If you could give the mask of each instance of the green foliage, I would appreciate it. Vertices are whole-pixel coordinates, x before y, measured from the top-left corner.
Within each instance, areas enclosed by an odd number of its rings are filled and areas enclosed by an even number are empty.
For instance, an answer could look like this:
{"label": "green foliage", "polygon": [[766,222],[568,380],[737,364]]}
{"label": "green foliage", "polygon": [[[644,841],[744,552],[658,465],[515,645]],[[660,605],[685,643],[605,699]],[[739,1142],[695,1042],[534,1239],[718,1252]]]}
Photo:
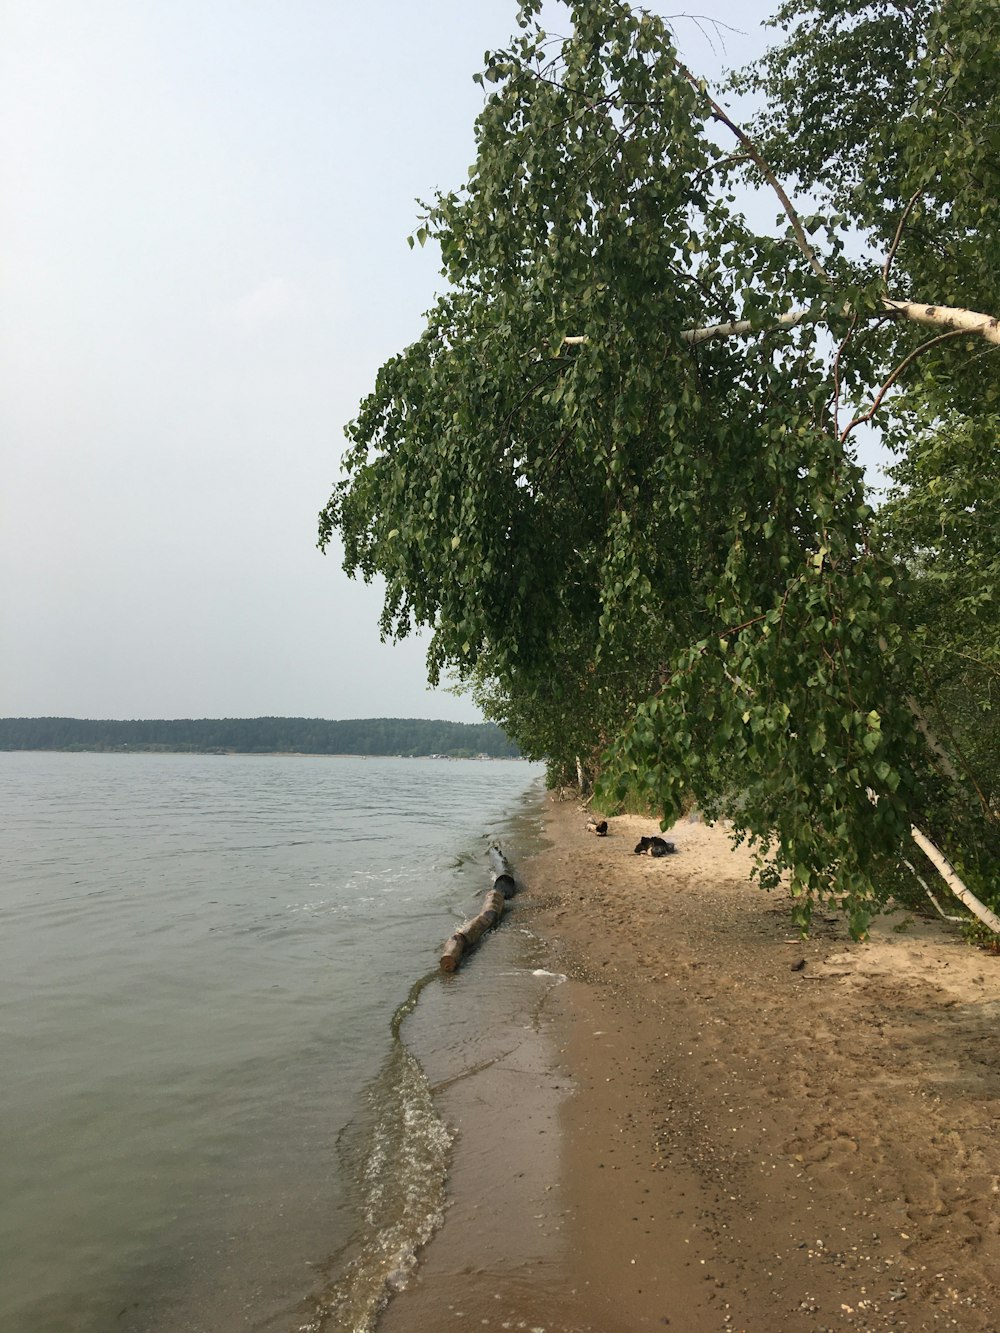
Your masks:
{"label": "green foliage", "polygon": [[[1000,310],[993,234],[982,226],[995,172],[996,80],[984,100],[983,25],[973,7],[795,0],[782,10],[790,40],[744,80],[773,99],[752,141],[721,148],[716,105],[680,62],[665,22],[620,3],[574,0],[571,36],[555,44],[536,26],[537,4],[521,5],[518,39],[486,59],[476,161],[464,187],[428,205],[415,239],[439,244],[447,290],[429,313],[424,336],[383,367],[349,432],[344,477],[321,516],[321,546],[339,530],[348,571],[386,579],[383,634],[430,628],[429,674],[454,671],[529,755],[547,755],[554,775],[600,770],[603,799],[649,802],[669,820],[695,798],[709,813],[726,812],[759,849],[764,883],[787,874],[803,926],[817,897],[838,902],[859,934],[914,817],[942,810],[948,792],[911,708],[930,642],[917,631],[901,520],[876,534],[842,417],[892,377],[932,436],[944,408],[977,414],[997,396],[992,362],[970,361],[967,339],[939,341],[882,313],[889,251],[906,295]],[[800,223],[785,213],[773,235],[755,232],[736,206],[734,188],[746,174],[773,184],[773,169],[794,175],[822,204]],[[748,319],[757,336],[696,341],[692,329]],[[808,312],[795,328],[777,323],[792,308]]]}
{"label": "green foliage", "polygon": [[1000,590],[1000,418],[990,413],[973,418],[952,412],[924,426],[915,410],[903,416],[908,436],[908,451],[892,471],[894,486],[878,517],[876,537],[908,567],[907,631],[919,650],[919,669],[912,688],[954,763],[960,780],[942,784],[926,814],[927,823],[953,844],[957,869],[976,894],[992,905],[1000,905],[997,866],[1000,858]]}
{"label": "green foliage", "polygon": [[772,166],[822,200],[824,210],[841,214],[866,236],[872,272],[880,271],[906,212],[893,263],[894,277],[904,295],[990,312],[1000,309],[1000,238],[991,217],[1000,182],[1000,130],[996,58],[1000,11],[993,0],[910,0],[905,5],[879,0],[787,0],[774,21],[786,30],[786,41],[737,82],[767,96],[767,108],[757,128]]}

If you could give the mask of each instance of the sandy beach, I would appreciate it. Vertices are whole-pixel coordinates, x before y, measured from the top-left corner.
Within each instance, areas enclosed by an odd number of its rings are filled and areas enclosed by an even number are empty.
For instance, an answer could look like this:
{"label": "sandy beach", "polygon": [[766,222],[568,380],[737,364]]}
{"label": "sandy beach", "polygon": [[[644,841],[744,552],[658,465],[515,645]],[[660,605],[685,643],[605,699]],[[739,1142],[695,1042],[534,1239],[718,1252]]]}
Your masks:
{"label": "sandy beach", "polygon": [[548,799],[546,849],[517,871],[524,888],[504,929],[529,929],[547,942],[548,968],[562,976],[531,1021],[498,1033],[478,1071],[437,1095],[458,1135],[446,1222],[424,1254],[418,1278],[389,1305],[383,1333],[474,1327],[556,1333],[623,1333],[668,1327],[683,1333],[958,1329],[983,1333],[1000,1328],[1000,959],[967,946],[951,928],[901,912],[879,919],[868,944],[852,944],[840,919],[820,912],[804,944],[790,927],[787,900],[752,886],[746,850],[733,851],[725,830],[685,821],[672,831],[677,855],[656,859],[632,854],[639,835],[659,832],[654,821],[626,815],[611,821],[607,839],[588,834],[579,802]]}

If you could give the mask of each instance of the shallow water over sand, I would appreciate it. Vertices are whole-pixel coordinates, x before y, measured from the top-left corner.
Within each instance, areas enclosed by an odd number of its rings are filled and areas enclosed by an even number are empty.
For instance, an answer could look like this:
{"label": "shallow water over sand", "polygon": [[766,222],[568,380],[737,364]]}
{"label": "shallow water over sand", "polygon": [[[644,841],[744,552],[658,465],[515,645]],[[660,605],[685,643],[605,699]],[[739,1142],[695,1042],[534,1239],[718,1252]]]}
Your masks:
{"label": "shallow water over sand", "polygon": [[[0,1279],[0,1329],[58,1329],[63,1333],[283,1330],[318,1323],[348,1261],[368,1262],[372,1313],[384,1298],[386,1271],[403,1281],[414,1245],[435,1219],[449,1140],[406,1036],[411,986],[434,968],[440,942],[490,885],[485,848],[497,836],[513,856],[536,835],[538,768],[520,763],[213,756],[4,754],[0,758],[4,882],[0,894],[0,1066],[4,1071],[4,1153],[0,1160],[0,1249],[15,1257]],[[446,1026],[438,1040],[421,1031],[421,1060],[433,1062],[457,1035]],[[438,977],[419,1004],[440,1005]],[[527,969],[506,984],[535,986]],[[506,949],[480,970],[512,961]]]}

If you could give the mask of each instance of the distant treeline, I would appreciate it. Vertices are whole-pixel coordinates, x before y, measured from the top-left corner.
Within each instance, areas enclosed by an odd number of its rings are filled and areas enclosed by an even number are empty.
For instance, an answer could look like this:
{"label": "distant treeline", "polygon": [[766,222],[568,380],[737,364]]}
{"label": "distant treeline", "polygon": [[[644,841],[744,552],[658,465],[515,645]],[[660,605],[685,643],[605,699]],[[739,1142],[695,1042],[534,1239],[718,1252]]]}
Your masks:
{"label": "distant treeline", "polygon": [[494,723],[469,724],[435,720],[386,718],[331,721],[320,719],[265,717],[257,718],[154,720],[92,720],[68,718],[0,718],[0,750],[104,751],[109,752],[146,751],[221,753],[292,753],[470,757],[515,758],[520,752]]}

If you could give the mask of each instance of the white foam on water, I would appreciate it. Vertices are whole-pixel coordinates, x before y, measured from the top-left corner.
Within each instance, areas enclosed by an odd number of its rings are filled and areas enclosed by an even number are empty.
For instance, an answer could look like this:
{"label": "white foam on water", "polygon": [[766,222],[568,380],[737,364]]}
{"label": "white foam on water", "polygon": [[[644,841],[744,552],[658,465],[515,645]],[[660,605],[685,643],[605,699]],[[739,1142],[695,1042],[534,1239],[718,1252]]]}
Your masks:
{"label": "white foam on water", "polygon": [[404,1045],[400,1035],[400,1024],[413,1007],[432,974],[415,984],[406,1002],[397,1009],[392,1022],[393,1049],[368,1092],[373,1118],[359,1168],[362,1222],[350,1248],[355,1254],[341,1275],[321,1297],[314,1320],[304,1327],[311,1330],[349,1330],[353,1333],[373,1333],[380,1315],[393,1294],[405,1288],[418,1264],[418,1253],[443,1222],[446,1200],[445,1184],[453,1137],[434,1107],[430,1085],[418,1061]]}
{"label": "white foam on water", "polygon": [[554,972],[541,968],[518,968],[520,969],[508,970],[498,974],[503,977],[521,977],[529,975],[533,977],[550,979],[558,985],[563,983],[568,979],[565,974]]}

